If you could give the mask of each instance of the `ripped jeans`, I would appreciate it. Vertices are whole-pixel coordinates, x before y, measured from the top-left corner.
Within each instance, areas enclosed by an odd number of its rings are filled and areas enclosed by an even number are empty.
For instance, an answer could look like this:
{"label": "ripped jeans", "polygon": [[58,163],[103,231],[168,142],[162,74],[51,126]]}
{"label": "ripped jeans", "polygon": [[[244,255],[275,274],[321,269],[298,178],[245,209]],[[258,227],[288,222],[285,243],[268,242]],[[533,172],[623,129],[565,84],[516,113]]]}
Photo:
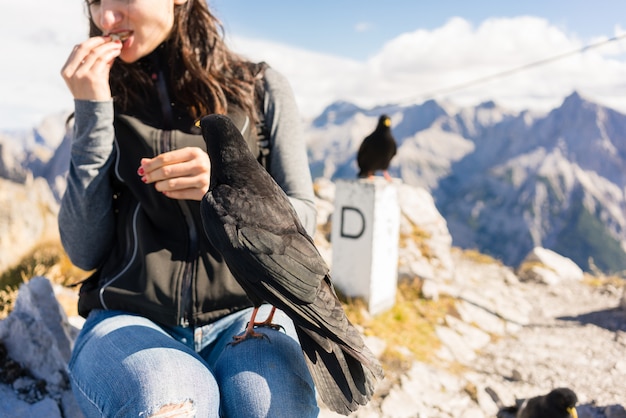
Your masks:
{"label": "ripped jeans", "polygon": [[[72,387],[78,403],[86,417],[160,417],[316,417],[319,413],[315,397],[315,389],[291,321],[285,314],[277,310],[273,322],[283,326],[285,331],[266,328],[256,328],[260,332],[266,334],[268,338],[247,340],[237,345],[230,345],[233,336],[242,333],[250,317],[251,309],[246,309],[223,318],[211,324],[196,328],[162,327],[143,317],[118,311],[92,311],[76,341],[69,365]],[[265,304],[259,311],[258,320],[265,319],[271,307]]]}

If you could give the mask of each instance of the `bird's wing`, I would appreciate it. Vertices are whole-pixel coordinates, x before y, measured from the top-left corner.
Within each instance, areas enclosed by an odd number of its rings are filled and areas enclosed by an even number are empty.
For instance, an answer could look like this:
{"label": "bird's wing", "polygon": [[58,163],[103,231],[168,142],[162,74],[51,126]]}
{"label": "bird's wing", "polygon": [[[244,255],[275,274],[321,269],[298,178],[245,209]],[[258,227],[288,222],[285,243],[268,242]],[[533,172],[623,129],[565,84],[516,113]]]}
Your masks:
{"label": "bird's wing", "polygon": [[[295,212],[286,199],[278,196],[265,198],[263,204],[255,204],[253,199],[248,199],[241,190],[236,190],[226,185],[219,185],[204,197],[202,214],[206,232],[212,243],[223,255],[236,277],[246,280],[249,286],[253,286],[255,293],[265,293],[270,288],[284,295],[291,303],[310,303],[314,300],[321,281],[328,274],[328,268],[297,218]],[[259,294],[266,301],[268,294]]]}
{"label": "bird's wing", "polygon": [[362,142],[359,147],[357,154],[359,155],[366,154],[372,148],[372,144],[373,140],[371,135],[368,135]]}
{"label": "bird's wing", "polygon": [[246,251],[247,259],[240,262],[248,264],[250,271],[256,271],[260,264],[263,268],[263,275],[257,276],[265,289],[277,295],[285,296],[287,303],[309,304],[314,301],[320,285],[328,270],[320,255],[307,238],[299,233],[277,234],[259,227],[244,227],[238,229],[238,242]]}
{"label": "bird's wing", "polygon": [[[328,337],[336,343],[361,349],[363,344],[360,334],[349,322],[337,297],[329,278],[329,269],[312,241],[296,219],[285,223],[284,218],[291,218],[285,213],[274,218],[270,212],[259,207],[267,208],[268,204],[251,206],[244,214],[240,209],[243,201],[241,194],[228,186],[219,186],[206,196],[203,202],[203,221],[213,219],[204,225],[212,243],[223,255],[231,270],[238,280],[245,279],[244,288],[287,313],[301,326],[321,335],[317,342],[327,350],[332,350],[330,342],[323,339]],[[361,355],[355,352],[357,359]]]}

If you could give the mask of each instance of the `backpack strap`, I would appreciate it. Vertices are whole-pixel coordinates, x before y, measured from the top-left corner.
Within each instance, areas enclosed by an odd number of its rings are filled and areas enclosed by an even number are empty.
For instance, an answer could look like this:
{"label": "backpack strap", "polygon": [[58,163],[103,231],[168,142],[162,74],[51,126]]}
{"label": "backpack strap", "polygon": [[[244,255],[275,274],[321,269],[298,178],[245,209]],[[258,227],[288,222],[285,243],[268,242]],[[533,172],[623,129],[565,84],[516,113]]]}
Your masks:
{"label": "backpack strap", "polygon": [[264,108],[265,87],[264,74],[269,65],[263,62],[253,64],[252,72],[255,74],[255,95],[254,99],[255,101],[258,121],[256,126],[258,150],[260,151],[257,159],[262,166],[269,172],[271,143],[270,142],[271,136],[266,122]]}

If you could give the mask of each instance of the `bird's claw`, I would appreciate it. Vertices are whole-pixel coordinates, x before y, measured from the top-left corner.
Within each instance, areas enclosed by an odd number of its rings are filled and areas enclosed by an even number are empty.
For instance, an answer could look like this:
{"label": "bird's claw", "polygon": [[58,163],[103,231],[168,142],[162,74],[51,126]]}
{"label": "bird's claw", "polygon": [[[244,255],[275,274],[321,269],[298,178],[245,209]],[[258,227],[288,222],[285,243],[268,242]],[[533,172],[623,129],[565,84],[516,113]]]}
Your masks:
{"label": "bird's claw", "polygon": [[[262,322],[255,322],[253,325],[254,328],[261,328],[261,327],[265,328],[269,328],[278,331],[283,330],[281,331],[286,332],[284,327],[282,325],[273,323],[269,321],[266,321]],[[247,323],[246,327],[250,324],[248,323]]]}
{"label": "bird's claw", "polygon": [[246,340],[251,338],[262,339],[266,339],[270,341],[268,336],[267,335],[263,333],[259,333],[252,331],[250,332],[245,332],[244,334],[240,335],[233,336],[233,341],[227,344],[233,346],[234,346]]}

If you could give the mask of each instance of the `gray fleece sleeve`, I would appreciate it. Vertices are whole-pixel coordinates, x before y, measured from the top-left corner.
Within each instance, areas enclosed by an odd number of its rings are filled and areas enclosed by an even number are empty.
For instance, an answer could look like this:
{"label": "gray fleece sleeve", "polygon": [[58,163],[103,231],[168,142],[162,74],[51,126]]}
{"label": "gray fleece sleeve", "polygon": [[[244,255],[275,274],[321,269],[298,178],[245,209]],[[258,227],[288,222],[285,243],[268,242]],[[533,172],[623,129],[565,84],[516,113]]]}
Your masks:
{"label": "gray fleece sleeve", "polygon": [[66,190],[62,199],[58,219],[61,240],[65,250],[74,265],[85,270],[95,269],[103,260],[112,245],[114,234],[114,216],[112,208],[112,190],[109,177],[109,170],[113,161],[114,139],[113,116],[113,101],[99,101],[76,100],[73,136]]}
{"label": "gray fleece sleeve", "polygon": [[265,73],[265,85],[266,89],[264,107],[266,121],[270,134],[270,173],[287,194],[306,230],[313,236],[316,226],[316,210],[314,200],[312,180],[308,162],[305,139],[303,135],[300,116],[291,87],[286,78],[272,68],[268,68]]}

